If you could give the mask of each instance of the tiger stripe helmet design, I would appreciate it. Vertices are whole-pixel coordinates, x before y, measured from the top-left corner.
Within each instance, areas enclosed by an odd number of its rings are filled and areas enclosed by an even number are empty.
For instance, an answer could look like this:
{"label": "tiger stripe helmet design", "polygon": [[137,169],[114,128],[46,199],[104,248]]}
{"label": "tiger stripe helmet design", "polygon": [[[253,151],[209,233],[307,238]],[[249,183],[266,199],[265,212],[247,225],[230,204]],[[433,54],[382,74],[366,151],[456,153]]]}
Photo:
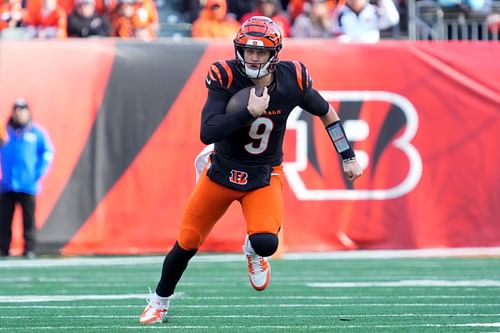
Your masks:
{"label": "tiger stripe helmet design", "polygon": [[[254,16],[243,23],[236,36],[233,41],[235,49],[235,55],[239,70],[245,75],[252,79],[256,79],[261,78],[275,71],[276,65],[279,61],[278,55],[282,47],[282,34],[278,25],[270,18],[263,16]],[[252,48],[270,50],[270,57],[265,63],[261,63],[258,69],[249,68],[246,64],[244,57],[244,48]]]}

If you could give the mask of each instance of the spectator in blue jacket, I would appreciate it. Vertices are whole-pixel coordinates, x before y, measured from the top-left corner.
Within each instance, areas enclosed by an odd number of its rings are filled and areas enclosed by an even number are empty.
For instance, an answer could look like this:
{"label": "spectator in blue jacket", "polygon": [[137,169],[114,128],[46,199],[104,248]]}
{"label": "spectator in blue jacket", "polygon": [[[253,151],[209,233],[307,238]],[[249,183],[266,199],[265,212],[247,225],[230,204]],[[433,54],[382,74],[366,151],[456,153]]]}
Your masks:
{"label": "spectator in blue jacket", "polygon": [[19,99],[14,102],[11,116],[7,126],[7,138],[0,150],[1,167],[2,175],[0,194],[0,256],[8,256],[12,235],[12,222],[16,204],[20,205],[22,210],[23,224],[24,248],[23,255],[30,258],[35,256],[36,236],[35,210],[36,196],[40,190],[40,180],[46,173],[52,161],[54,150],[49,137],[39,125],[33,123],[31,113],[27,102],[23,99]]}

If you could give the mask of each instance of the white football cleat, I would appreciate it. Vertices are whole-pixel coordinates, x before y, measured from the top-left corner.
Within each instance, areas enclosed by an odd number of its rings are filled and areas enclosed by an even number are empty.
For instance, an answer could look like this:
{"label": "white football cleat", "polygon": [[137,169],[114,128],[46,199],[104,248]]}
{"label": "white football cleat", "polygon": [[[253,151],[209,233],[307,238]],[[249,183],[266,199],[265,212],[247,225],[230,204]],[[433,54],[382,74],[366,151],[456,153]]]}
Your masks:
{"label": "white football cleat", "polygon": [[141,315],[139,322],[142,324],[148,324],[161,323],[166,321],[169,307],[170,297],[165,298],[157,296],[156,294],[152,294],[148,300],[148,304]]}
{"label": "white football cleat", "polygon": [[258,291],[262,291],[266,289],[270,283],[271,275],[271,268],[267,259],[255,253],[250,243],[248,236],[247,236],[243,247],[243,251],[246,256],[248,263],[248,273],[250,282],[253,288]]}

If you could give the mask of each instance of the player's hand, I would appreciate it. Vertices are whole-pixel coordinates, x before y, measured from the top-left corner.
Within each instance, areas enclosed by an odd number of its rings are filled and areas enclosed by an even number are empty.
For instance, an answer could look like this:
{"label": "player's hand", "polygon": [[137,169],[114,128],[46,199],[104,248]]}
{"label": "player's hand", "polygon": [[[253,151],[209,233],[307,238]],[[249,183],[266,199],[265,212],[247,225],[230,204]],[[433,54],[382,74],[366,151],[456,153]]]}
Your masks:
{"label": "player's hand", "polygon": [[256,118],[264,114],[268,107],[270,98],[267,87],[264,87],[262,94],[262,96],[257,96],[255,92],[255,88],[252,88],[250,91],[248,104],[247,108],[254,118]]}
{"label": "player's hand", "polygon": [[356,158],[352,159],[343,161],[342,166],[343,164],[343,171],[345,176],[348,180],[353,181],[355,180],[362,175],[362,169]]}

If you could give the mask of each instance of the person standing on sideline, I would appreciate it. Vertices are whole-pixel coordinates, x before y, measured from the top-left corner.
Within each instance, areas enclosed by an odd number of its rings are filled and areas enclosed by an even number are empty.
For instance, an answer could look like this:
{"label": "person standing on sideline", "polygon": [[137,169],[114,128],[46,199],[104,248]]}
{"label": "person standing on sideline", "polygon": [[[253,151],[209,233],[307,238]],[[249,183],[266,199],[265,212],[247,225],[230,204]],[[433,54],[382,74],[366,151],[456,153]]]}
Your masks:
{"label": "person standing on sideline", "polygon": [[9,256],[9,252],[12,235],[12,223],[16,204],[20,205],[22,210],[23,224],[24,248],[23,255],[30,258],[35,257],[36,237],[36,226],[35,219],[36,197],[40,190],[40,180],[46,173],[53,159],[54,150],[48,135],[42,127],[32,122],[32,116],[27,102],[23,99],[17,99],[14,103],[11,116],[8,121],[6,141],[0,150],[1,167],[2,175],[0,194],[0,256]]}
{"label": "person standing on sideline", "polygon": [[[234,200],[239,202],[246,221],[247,234],[243,247],[247,259],[249,280],[252,287],[259,291],[268,288],[272,272],[267,257],[273,255],[278,248],[278,235],[283,219],[283,187],[284,179],[282,163],[283,157],[282,147],[288,115],[297,106],[320,118],[343,162],[343,173],[351,181],[358,179],[362,172],[339,118],[332,106],[312,87],[312,80],[306,67],[298,61],[279,61],[279,53],[282,47],[282,36],[280,28],[271,18],[257,15],[244,22],[234,40],[235,59],[215,62],[211,66],[205,81],[208,93],[201,117],[201,141],[208,145],[215,143],[208,166],[203,170],[185,208],[177,241],[164,259],[160,280],[139,320],[143,324],[159,323],[166,320],[170,301],[175,288],[188,264],[213,227]],[[253,87],[250,91],[247,107],[226,114],[226,106],[231,97],[239,90],[256,85],[263,88],[263,94],[258,98]]]}

